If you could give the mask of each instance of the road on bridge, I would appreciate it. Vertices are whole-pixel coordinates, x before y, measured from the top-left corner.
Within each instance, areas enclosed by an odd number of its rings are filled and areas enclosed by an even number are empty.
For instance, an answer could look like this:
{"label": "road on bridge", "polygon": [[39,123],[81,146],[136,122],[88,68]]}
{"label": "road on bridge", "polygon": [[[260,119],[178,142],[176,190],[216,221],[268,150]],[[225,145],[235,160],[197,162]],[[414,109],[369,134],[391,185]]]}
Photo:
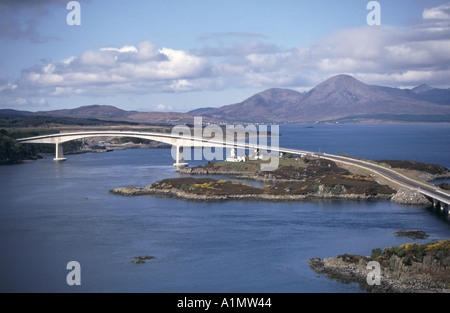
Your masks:
{"label": "road on bridge", "polygon": [[338,162],[349,163],[358,167],[365,168],[377,173],[393,182],[398,184],[406,188],[415,189],[419,192],[434,199],[444,202],[448,205],[450,205],[450,194],[442,190],[437,187],[430,186],[424,183],[414,180],[392,170],[381,166],[364,161],[351,158],[338,156],[327,154],[319,154],[320,157]]}

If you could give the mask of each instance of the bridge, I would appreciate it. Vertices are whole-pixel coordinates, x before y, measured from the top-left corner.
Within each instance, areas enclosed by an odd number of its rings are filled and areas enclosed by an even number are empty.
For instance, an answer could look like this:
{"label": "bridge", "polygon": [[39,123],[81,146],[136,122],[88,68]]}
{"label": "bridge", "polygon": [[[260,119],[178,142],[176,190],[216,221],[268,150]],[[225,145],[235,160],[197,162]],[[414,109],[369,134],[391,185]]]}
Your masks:
{"label": "bridge", "polygon": [[56,134],[16,139],[20,143],[36,143],[55,144],[55,161],[65,161],[62,143],[74,140],[92,137],[127,137],[138,138],[161,142],[171,145],[176,148],[176,158],[175,167],[186,167],[188,164],[184,162],[183,152],[185,147],[207,147],[236,148],[253,150],[258,151],[271,151],[271,153],[289,153],[295,155],[305,156],[307,155],[329,160],[335,162],[349,165],[368,170],[380,176],[397,185],[407,189],[419,192],[432,201],[433,205],[448,213],[450,204],[450,193],[429,184],[415,180],[399,173],[389,168],[370,162],[354,158],[323,153],[318,153],[296,149],[282,148],[275,146],[268,146],[243,142],[228,141],[221,139],[170,134],[151,132],[119,131],[87,131],[83,132],[61,133]]}

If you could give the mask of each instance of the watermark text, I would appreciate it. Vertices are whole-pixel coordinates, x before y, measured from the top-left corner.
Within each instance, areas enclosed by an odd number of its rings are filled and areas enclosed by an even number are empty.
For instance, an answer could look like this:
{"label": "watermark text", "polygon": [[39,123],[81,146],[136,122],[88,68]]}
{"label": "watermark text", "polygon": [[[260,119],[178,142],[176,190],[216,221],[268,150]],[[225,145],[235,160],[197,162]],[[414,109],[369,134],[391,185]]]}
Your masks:
{"label": "watermark text", "polygon": [[201,116],[194,118],[194,125],[193,130],[186,125],[178,125],[172,128],[172,136],[178,137],[177,142],[172,147],[172,157],[178,163],[182,163],[186,161],[193,160],[219,161],[224,159],[224,150],[228,156],[225,160],[235,162],[244,162],[248,160],[262,160],[260,167],[261,171],[273,171],[277,169],[279,164],[279,125],[270,125],[270,132],[267,125],[226,125],[225,129],[219,125],[211,124],[204,127]]}

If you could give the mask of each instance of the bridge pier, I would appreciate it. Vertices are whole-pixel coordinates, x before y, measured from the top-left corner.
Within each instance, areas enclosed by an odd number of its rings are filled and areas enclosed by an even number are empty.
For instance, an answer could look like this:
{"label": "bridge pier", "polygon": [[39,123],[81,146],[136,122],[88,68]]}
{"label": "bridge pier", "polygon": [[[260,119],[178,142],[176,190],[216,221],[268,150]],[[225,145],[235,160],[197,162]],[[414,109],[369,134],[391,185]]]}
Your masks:
{"label": "bridge pier", "polygon": [[435,208],[441,203],[437,200],[435,199],[434,199],[432,199],[434,209]]}
{"label": "bridge pier", "polygon": [[450,210],[449,206],[448,204],[444,202],[433,198],[432,201],[433,205],[433,209],[438,211],[443,214],[450,214],[449,210]]}
{"label": "bridge pier", "polygon": [[188,166],[188,163],[185,163],[184,160],[183,150],[183,146],[176,145],[176,163],[173,164],[173,166],[179,168],[183,168]]}
{"label": "bridge pier", "polygon": [[441,201],[440,206],[441,213],[448,214],[449,214],[449,208],[447,204],[443,202],[442,203]]}
{"label": "bridge pier", "polygon": [[53,160],[58,162],[67,160],[64,158],[63,149],[63,147],[61,143],[56,143],[55,146],[55,158]]}

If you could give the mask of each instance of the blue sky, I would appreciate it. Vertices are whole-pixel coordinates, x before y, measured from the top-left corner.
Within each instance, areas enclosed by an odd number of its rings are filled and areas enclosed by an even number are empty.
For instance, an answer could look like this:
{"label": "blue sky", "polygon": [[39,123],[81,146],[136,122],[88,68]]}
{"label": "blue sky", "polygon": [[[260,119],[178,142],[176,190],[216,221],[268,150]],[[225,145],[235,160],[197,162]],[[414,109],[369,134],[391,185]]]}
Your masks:
{"label": "blue sky", "polygon": [[68,0],[0,0],[0,107],[34,111],[76,107],[94,104],[114,105],[127,110],[183,112],[201,107],[217,107],[241,101],[255,93],[274,87],[305,91],[334,75],[344,73],[352,75],[366,83],[406,88],[425,83],[438,87],[450,88],[450,1],[401,0],[379,1],[381,8],[381,26],[369,26],[366,21],[368,13],[366,0],[333,1],[329,0],[306,1],[296,0],[273,1],[255,0],[174,0],[156,1],[80,0],[81,12],[81,25],[69,26],[66,21]]}

